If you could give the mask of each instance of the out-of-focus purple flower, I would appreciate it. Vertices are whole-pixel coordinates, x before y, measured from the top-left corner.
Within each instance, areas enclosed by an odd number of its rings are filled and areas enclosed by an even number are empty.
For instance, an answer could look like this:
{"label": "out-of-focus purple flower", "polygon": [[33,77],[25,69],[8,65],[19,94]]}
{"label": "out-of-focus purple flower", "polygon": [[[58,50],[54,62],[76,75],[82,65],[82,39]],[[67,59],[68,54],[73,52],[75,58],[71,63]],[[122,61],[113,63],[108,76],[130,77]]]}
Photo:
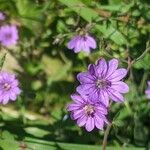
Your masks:
{"label": "out-of-focus purple flower", "polygon": [[19,83],[15,76],[15,75],[5,72],[0,72],[0,103],[5,104],[7,104],[10,100],[15,101],[17,97],[21,92],[20,88],[18,86]]}
{"label": "out-of-focus purple flower", "polygon": [[75,53],[77,53],[81,51],[86,51],[84,52],[90,53],[91,49],[95,49],[96,47],[96,42],[94,38],[88,35],[79,35],[74,37],[69,41],[68,46],[67,44],[68,49],[72,49]]}
{"label": "out-of-focus purple flower", "polygon": [[84,97],[80,95],[76,94],[71,95],[71,97],[74,102],[67,107],[67,110],[71,112],[71,117],[73,120],[77,120],[77,123],[79,127],[85,126],[85,127],[88,132],[92,131],[95,127],[99,129],[103,130],[105,123],[108,123],[106,116],[108,112],[105,106],[99,103],[94,103],[85,96]]}
{"label": "out-of-focus purple flower", "polygon": [[129,90],[129,88],[127,84],[122,81],[119,80],[123,79],[126,76],[127,72],[127,70],[122,68],[118,69],[118,60],[116,59],[112,59],[108,62],[105,61],[105,59],[99,59],[96,65],[91,64],[90,66],[89,64],[88,70],[87,72],[79,73],[77,76],[77,78],[81,84],[77,88],[77,92],[81,94],[82,95],[88,95],[92,100],[99,101],[105,105],[106,106],[110,105],[109,104],[109,98],[116,102],[123,102],[124,100],[122,93],[127,93]]}
{"label": "out-of-focus purple flower", "polygon": [[1,11],[0,13],[0,21],[1,21],[5,20],[5,16]]}
{"label": "out-of-focus purple flower", "polygon": [[148,99],[150,99],[150,81],[148,81],[148,87],[145,92],[145,94],[146,94]]}
{"label": "out-of-focus purple flower", "polygon": [[14,25],[3,25],[5,26],[1,26],[0,29],[0,41],[2,45],[7,47],[13,45],[15,45],[16,44],[19,37],[18,34],[18,30],[16,26]]}

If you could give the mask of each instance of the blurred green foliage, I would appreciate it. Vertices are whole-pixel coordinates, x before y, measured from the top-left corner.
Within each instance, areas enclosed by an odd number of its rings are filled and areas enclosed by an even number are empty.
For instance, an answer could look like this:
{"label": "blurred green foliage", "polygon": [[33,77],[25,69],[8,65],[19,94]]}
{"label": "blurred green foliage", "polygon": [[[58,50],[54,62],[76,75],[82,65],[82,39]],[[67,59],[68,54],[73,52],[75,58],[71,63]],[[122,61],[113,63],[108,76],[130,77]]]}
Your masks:
{"label": "blurred green foliage", "polygon": [[[87,149],[92,150],[99,149],[99,146],[95,147],[76,145],[68,145],[64,143],[89,144],[102,144],[104,132],[96,130],[91,133],[87,133],[84,129],[78,128],[74,122],[70,120],[69,115],[66,111],[66,106],[70,101],[70,95],[74,92],[77,85],[76,76],[77,73],[86,70],[89,63],[94,63],[98,58],[103,57],[107,59],[116,58],[120,59],[120,66],[128,67],[129,71],[126,81],[130,87],[130,92],[125,95],[125,104],[113,104],[108,117],[112,120],[114,125],[109,135],[108,144],[119,149],[123,147],[144,147],[148,149],[150,145],[150,104],[146,97],[144,92],[147,87],[147,81],[150,80],[150,54],[149,50],[150,20],[150,0],[107,0],[103,1],[95,0],[7,0],[0,0],[0,10],[6,14],[7,18],[6,23],[16,24],[19,28],[20,38],[18,45],[9,49],[1,48],[2,52],[5,49],[7,52],[6,54],[0,54],[0,69],[6,61],[8,53],[17,61],[20,67],[19,69],[14,66],[13,70],[18,74],[23,92],[16,102],[5,106],[0,106],[0,125],[1,129],[0,144],[0,149],[10,150],[10,145],[14,145],[13,150],[22,148],[40,150],[52,149],[64,150]],[[76,29],[85,27],[87,26],[91,27],[90,34],[94,36],[97,42],[98,47],[89,55],[83,53],[75,54],[66,47],[68,41],[75,35]],[[109,147],[108,149],[114,149],[114,147]]]}

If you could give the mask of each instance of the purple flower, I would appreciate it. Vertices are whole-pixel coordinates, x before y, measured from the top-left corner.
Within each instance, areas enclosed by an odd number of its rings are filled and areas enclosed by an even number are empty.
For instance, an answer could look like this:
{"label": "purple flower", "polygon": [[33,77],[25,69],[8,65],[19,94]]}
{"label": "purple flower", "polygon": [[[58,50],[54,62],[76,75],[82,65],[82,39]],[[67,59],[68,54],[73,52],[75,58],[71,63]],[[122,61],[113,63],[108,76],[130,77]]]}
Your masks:
{"label": "purple flower", "polygon": [[15,45],[16,44],[19,37],[18,35],[18,31],[16,26],[14,25],[3,25],[5,26],[1,26],[0,29],[0,41],[2,45],[7,47],[13,45]]}
{"label": "purple flower", "polygon": [[74,38],[70,40],[67,47],[69,48],[67,49],[73,49],[75,53],[77,53],[83,50],[84,51],[88,53],[90,53],[91,49],[95,49],[96,47],[96,42],[94,38],[88,35],[83,36],[82,34],[82,36],[78,35],[79,36],[72,37]]}
{"label": "purple flower", "polygon": [[5,20],[5,16],[1,11],[0,13],[0,21],[1,21]]}
{"label": "purple flower", "polygon": [[112,59],[108,62],[105,61],[105,59],[99,59],[96,65],[90,64],[87,72],[79,73],[77,76],[77,78],[81,84],[77,87],[76,91],[82,95],[88,95],[92,100],[97,101],[97,100],[104,104],[106,106],[110,105],[109,104],[109,98],[116,102],[123,102],[124,100],[124,96],[123,98],[122,93],[127,93],[129,90],[129,88],[127,84],[122,81],[119,80],[123,79],[126,76],[127,72],[127,70],[122,68],[118,69],[118,60],[116,59]]}
{"label": "purple flower", "polygon": [[148,87],[146,91],[145,90],[145,94],[146,94],[148,99],[150,99],[150,81],[148,81]]}
{"label": "purple flower", "polygon": [[76,94],[72,94],[71,97],[74,102],[67,107],[67,110],[71,112],[71,117],[73,120],[77,120],[77,123],[79,127],[85,126],[85,127],[88,132],[92,131],[95,127],[102,130],[106,122],[107,124],[108,122],[106,117],[107,113],[107,110],[105,106],[99,103],[94,103],[85,96],[84,97],[80,95]]}
{"label": "purple flower", "polygon": [[5,104],[6,104],[10,101],[9,100],[15,101],[17,97],[21,92],[20,88],[18,86],[19,83],[15,76],[15,75],[7,73],[8,72],[0,72],[0,103]]}

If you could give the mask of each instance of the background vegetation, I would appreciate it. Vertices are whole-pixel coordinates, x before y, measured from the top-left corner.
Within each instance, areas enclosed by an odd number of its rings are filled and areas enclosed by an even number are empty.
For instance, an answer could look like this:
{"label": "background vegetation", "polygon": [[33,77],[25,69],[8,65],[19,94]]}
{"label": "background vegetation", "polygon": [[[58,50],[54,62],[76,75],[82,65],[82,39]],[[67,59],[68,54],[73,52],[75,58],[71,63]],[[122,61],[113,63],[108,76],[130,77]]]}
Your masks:
{"label": "background vegetation", "polygon": [[[13,146],[13,150],[23,149],[46,150],[74,150],[79,149],[94,150],[99,149],[103,139],[104,132],[96,130],[90,133],[88,133],[83,129],[76,126],[75,122],[70,120],[69,115],[66,111],[66,106],[70,101],[70,95],[75,91],[75,87],[79,84],[76,80],[76,74],[87,69],[88,63],[94,63],[98,58],[103,57],[107,59],[116,58],[120,59],[120,66],[130,69],[126,81],[130,87],[130,92],[125,95],[125,103],[121,104],[113,104],[108,117],[115,122],[108,139],[109,150],[124,149],[129,146],[129,150],[144,149],[150,148],[150,104],[145,95],[145,90],[147,87],[147,81],[150,80],[150,54],[149,50],[150,20],[150,1],[148,0],[63,0],[0,0],[0,10],[6,14],[7,18],[6,23],[8,22],[17,25],[20,33],[20,38],[17,45],[8,49],[1,47],[0,58],[1,69],[16,73],[20,81],[23,92],[16,102],[12,102],[6,106],[0,106],[0,149],[8,150],[12,150],[11,146]],[[89,55],[82,53],[76,54],[66,48],[68,40],[75,35],[76,29],[86,26],[90,28],[90,34],[96,39],[98,47]],[[96,147],[87,145],[97,145]],[[84,146],[79,144],[87,144]]]}

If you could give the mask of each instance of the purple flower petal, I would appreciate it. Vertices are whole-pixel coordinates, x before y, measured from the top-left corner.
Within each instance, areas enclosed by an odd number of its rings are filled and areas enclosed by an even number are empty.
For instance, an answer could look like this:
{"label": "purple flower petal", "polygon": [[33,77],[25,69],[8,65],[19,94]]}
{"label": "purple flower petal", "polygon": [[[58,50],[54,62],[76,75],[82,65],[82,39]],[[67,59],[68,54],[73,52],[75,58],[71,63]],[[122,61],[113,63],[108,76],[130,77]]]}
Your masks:
{"label": "purple flower petal", "polygon": [[118,92],[113,90],[114,89],[110,89],[108,94],[109,94],[110,97],[113,101],[118,102],[123,102],[124,101],[124,97]]}
{"label": "purple flower petal", "polygon": [[122,68],[121,69],[117,69],[112,75],[107,78],[108,79],[111,81],[115,81],[115,82],[120,80],[126,76],[127,74],[127,70]]}
{"label": "purple flower petal", "polygon": [[92,37],[88,36],[84,35],[86,36],[81,35],[83,36],[77,35],[79,36],[76,36],[72,39],[69,41],[67,45],[68,49],[73,49],[75,53],[77,53],[81,51],[85,51],[86,53],[90,53],[91,49],[92,47],[92,49],[96,48],[96,43],[94,39]]}
{"label": "purple flower petal", "polygon": [[150,94],[150,89],[147,89],[145,92],[146,94]]}
{"label": "purple flower petal", "polygon": [[80,109],[75,111],[74,110],[73,117],[75,119],[77,119],[83,116],[84,112],[84,110]]}
{"label": "purple flower petal", "polygon": [[72,100],[78,104],[83,104],[83,100],[82,97],[77,94],[72,94],[71,97]]}
{"label": "purple flower petal", "polygon": [[145,93],[148,99],[150,99],[150,81],[146,82],[148,83],[148,87],[145,91]]}
{"label": "purple flower petal", "polygon": [[104,121],[96,114],[94,120],[95,118],[95,126],[99,129],[103,130],[104,125]]}
{"label": "purple flower petal", "polygon": [[[99,91],[97,89],[93,89],[92,92],[91,91],[89,95],[88,95],[90,100],[93,102],[96,102],[100,101],[99,96]],[[88,92],[88,91],[87,90],[87,92]]]}
{"label": "purple flower petal", "polygon": [[89,44],[84,41],[83,43],[82,50],[88,53],[90,53],[90,47],[87,45]]}
{"label": "purple flower petal", "polygon": [[105,91],[100,91],[100,95],[99,93],[100,97],[100,99],[101,103],[103,103],[107,108],[109,104],[109,100],[108,93]]}
{"label": "purple flower petal", "polygon": [[105,77],[105,75],[107,71],[107,64],[105,60],[106,59],[99,59],[101,60],[97,61],[97,64],[95,68],[97,75],[97,77],[102,78],[104,75]]}
{"label": "purple flower petal", "polygon": [[76,110],[80,108],[80,105],[78,104],[70,104],[67,108],[68,111],[71,111]]}
{"label": "purple flower petal", "polygon": [[92,64],[91,63],[88,67],[88,72],[89,70],[90,75],[92,75],[95,80],[95,68],[93,67],[96,67]]}
{"label": "purple flower petal", "polygon": [[94,38],[90,36],[86,36],[89,47],[93,48],[94,50],[96,47],[96,42]]}
{"label": "purple flower petal", "polygon": [[76,37],[71,40],[68,44],[68,46],[67,44],[68,49],[74,49],[77,41],[79,38],[77,35]]}
{"label": "purple flower petal", "polygon": [[12,101],[15,101],[17,97],[15,93],[13,92],[12,91],[9,95],[9,96]]}
{"label": "purple flower petal", "polygon": [[22,92],[21,91],[18,87],[15,87],[11,90],[15,93],[17,94],[15,95],[18,95]]}
{"label": "purple flower petal", "polygon": [[4,96],[3,94],[3,101],[2,102],[4,105],[8,103],[9,99],[9,95],[5,94]]}
{"label": "purple flower petal", "polygon": [[1,11],[0,13],[0,21],[1,21],[5,20],[5,16]]}
{"label": "purple flower petal", "polygon": [[119,82],[114,82],[116,83],[112,84],[111,89],[112,87],[115,91],[116,90],[121,93],[127,93],[129,90],[129,88],[127,84],[121,81],[117,81]]}
{"label": "purple flower petal", "polygon": [[77,53],[81,51],[83,47],[83,43],[81,39],[81,37],[77,39],[79,40],[76,41],[75,49],[74,47],[74,52]]}
{"label": "purple flower petal", "polygon": [[82,117],[77,120],[77,123],[80,128],[81,127],[85,125],[87,121],[87,117],[85,116]]}
{"label": "purple flower petal", "polygon": [[76,89],[77,92],[81,94],[86,95],[90,92],[93,92],[95,88],[95,85],[93,84],[81,84],[83,85],[79,85]]}
{"label": "purple flower petal", "polygon": [[108,68],[106,78],[108,77],[117,69],[118,65],[118,60],[116,59],[111,59],[108,63]]}
{"label": "purple flower petal", "polygon": [[77,75],[77,79],[81,82],[79,83],[93,83],[94,81],[93,75],[92,77],[88,72],[83,72],[85,73],[80,73]]}
{"label": "purple flower petal", "polygon": [[94,128],[94,119],[92,117],[88,117],[85,127],[88,132],[92,131]]}
{"label": "purple flower petal", "polygon": [[107,107],[105,107],[99,103],[96,108],[96,111],[100,114],[108,115],[106,114],[108,113],[106,108]]}

